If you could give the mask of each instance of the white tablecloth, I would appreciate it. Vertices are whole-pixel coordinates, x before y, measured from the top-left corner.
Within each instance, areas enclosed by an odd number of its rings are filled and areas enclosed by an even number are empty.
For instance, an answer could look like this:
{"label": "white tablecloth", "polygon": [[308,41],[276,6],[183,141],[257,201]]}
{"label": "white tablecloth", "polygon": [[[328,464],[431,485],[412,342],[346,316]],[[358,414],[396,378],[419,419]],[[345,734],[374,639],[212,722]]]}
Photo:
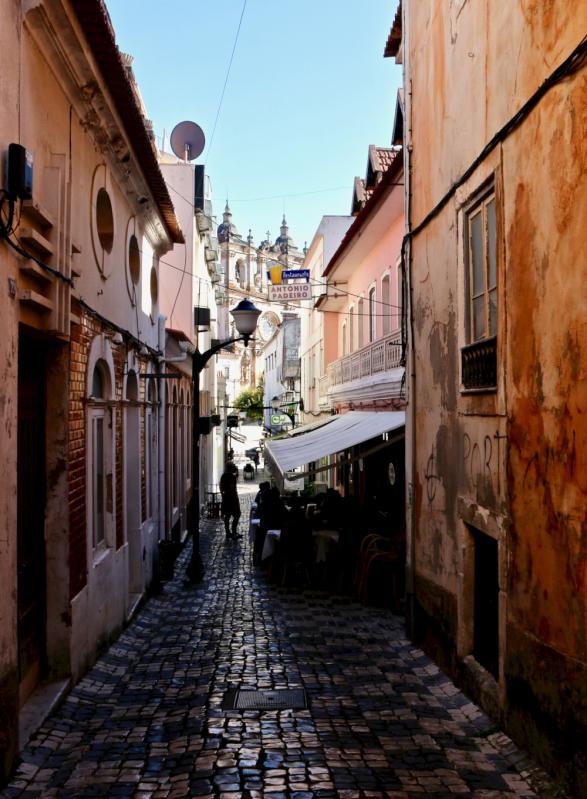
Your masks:
{"label": "white tablecloth", "polygon": [[252,543],[254,541],[258,527],[260,524],[260,519],[251,518],[249,525],[249,539]]}
{"label": "white tablecloth", "polygon": [[270,557],[275,553],[281,534],[281,530],[274,529],[272,530],[268,530],[266,534],[261,556],[261,560],[265,560],[266,558]]}
{"label": "white tablecloth", "polygon": [[316,544],[316,563],[325,562],[330,548],[334,544],[338,543],[340,535],[339,530],[322,529],[312,531]]}

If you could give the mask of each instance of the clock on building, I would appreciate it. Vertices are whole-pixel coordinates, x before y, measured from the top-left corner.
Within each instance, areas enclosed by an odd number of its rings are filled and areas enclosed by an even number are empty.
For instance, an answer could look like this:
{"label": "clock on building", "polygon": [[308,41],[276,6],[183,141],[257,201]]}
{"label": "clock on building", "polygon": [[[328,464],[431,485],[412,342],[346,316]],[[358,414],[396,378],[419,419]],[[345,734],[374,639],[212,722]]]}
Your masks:
{"label": "clock on building", "polygon": [[271,312],[266,312],[261,315],[258,324],[258,329],[262,339],[267,342],[273,337],[279,325],[279,320],[275,313]]}

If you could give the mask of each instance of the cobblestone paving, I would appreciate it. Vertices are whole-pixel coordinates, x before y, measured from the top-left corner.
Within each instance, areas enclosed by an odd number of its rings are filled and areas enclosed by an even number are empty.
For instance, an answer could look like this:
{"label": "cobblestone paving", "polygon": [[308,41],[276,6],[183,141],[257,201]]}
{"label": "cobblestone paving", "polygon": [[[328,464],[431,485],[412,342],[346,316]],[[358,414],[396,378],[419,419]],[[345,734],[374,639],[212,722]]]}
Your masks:
{"label": "cobblestone paving", "polygon": [[[2,797],[79,799],[83,797],[198,797],[266,799],[370,798],[405,799],[469,797],[476,799],[514,799],[551,795],[545,776],[416,648],[405,639],[402,620],[383,610],[364,607],[346,598],[274,586],[253,566],[243,513],[241,540],[227,543],[219,523],[205,520],[201,544],[208,573],[201,587],[188,589],[183,582],[187,550],[176,567],[176,579],[150,600],[126,631],[70,694],[57,713],[46,722],[22,754],[22,765]],[[226,692],[244,686],[252,688],[304,688],[309,696],[310,709],[274,711],[222,710]]]}

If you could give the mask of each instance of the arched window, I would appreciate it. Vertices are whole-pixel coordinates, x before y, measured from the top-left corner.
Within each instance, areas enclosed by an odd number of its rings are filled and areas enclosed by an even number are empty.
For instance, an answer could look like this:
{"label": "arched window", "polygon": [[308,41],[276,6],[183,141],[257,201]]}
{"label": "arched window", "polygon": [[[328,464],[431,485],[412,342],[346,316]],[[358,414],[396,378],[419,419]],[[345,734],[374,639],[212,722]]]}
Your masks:
{"label": "arched window", "polygon": [[179,478],[178,474],[179,448],[178,401],[178,395],[177,390],[174,386],[173,393],[172,404],[172,446],[171,450],[172,468],[172,490],[171,495],[173,498],[173,504],[175,508],[179,507]]}
{"label": "arched window", "polygon": [[144,459],[145,479],[146,501],[146,519],[151,518],[153,514],[153,510],[155,502],[155,485],[156,473],[155,468],[157,461],[157,427],[155,422],[156,418],[156,388],[154,379],[148,379],[147,384],[147,402],[145,412],[145,455]]}
{"label": "arched window", "polygon": [[106,387],[108,371],[107,365],[103,359],[99,359],[96,363],[94,367],[92,379],[91,397],[95,399],[106,399]]}
{"label": "arched window", "polygon": [[354,350],[354,322],[355,324],[354,315],[354,308],[351,306],[349,310],[349,353],[352,353]]}
{"label": "arched window", "polygon": [[235,281],[239,286],[244,287],[245,282],[246,278],[246,266],[244,260],[239,258],[235,264]]}
{"label": "arched window", "polygon": [[138,382],[136,372],[130,371],[127,376],[126,389],[126,399],[134,401],[138,401],[139,392],[138,387]]}
{"label": "arched window", "polygon": [[391,315],[392,311],[391,304],[390,281],[390,275],[385,275],[382,280],[381,285],[381,298],[382,330],[382,334],[385,335],[389,333],[391,329]]}
{"label": "arched window", "polygon": [[86,447],[87,527],[93,551],[105,549],[112,543],[110,539],[112,527],[112,508],[109,502],[108,480],[113,471],[112,464],[112,451],[113,421],[108,401],[112,399],[112,383],[113,365],[108,340],[105,336],[97,336],[92,343],[88,359],[88,371],[86,389],[88,398],[87,403]]}
{"label": "arched window", "polygon": [[178,508],[183,504],[185,492],[186,474],[186,427],[185,423],[186,419],[186,409],[184,401],[184,392],[182,388],[179,397],[179,461],[178,472],[179,476],[178,497]]}
{"label": "arched window", "polygon": [[376,296],[375,287],[372,287],[369,291],[368,299],[369,329],[369,342],[373,342],[376,337]]}
{"label": "arched window", "polygon": [[364,302],[362,298],[358,300],[357,307],[357,312],[358,320],[357,318],[358,332],[358,347],[362,348],[364,344]]}
{"label": "arched window", "polygon": [[347,324],[345,320],[342,325],[342,354],[344,357],[347,353]]}
{"label": "arched window", "polygon": [[403,270],[401,260],[397,268],[397,298],[396,321],[395,329],[400,329],[402,325],[402,317],[403,307],[404,289]]}

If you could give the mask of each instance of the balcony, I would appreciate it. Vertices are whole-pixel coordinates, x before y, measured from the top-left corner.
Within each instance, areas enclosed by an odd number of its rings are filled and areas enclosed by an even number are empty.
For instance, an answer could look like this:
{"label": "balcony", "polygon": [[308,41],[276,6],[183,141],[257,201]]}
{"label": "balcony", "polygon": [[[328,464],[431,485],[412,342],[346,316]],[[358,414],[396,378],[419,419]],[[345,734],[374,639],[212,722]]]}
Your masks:
{"label": "balcony", "polygon": [[373,342],[359,350],[335,361],[328,366],[328,389],[331,390],[338,386],[389,371],[401,366],[402,347],[400,330]]}

